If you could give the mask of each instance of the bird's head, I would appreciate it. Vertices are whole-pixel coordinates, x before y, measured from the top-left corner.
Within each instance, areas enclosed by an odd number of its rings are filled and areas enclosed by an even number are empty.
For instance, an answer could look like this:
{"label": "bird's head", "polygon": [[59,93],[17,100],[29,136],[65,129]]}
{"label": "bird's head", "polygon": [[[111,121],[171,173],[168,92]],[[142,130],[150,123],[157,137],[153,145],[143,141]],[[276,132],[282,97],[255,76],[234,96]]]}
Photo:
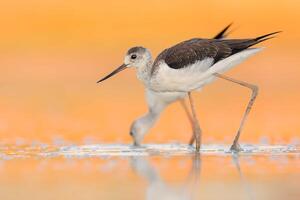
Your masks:
{"label": "bird's head", "polygon": [[145,66],[148,62],[152,60],[151,54],[149,50],[143,47],[139,46],[135,47],[133,47],[128,50],[125,56],[123,64],[119,67],[103,78],[96,83],[98,83],[103,81],[124,70],[125,69],[132,67],[137,67]]}

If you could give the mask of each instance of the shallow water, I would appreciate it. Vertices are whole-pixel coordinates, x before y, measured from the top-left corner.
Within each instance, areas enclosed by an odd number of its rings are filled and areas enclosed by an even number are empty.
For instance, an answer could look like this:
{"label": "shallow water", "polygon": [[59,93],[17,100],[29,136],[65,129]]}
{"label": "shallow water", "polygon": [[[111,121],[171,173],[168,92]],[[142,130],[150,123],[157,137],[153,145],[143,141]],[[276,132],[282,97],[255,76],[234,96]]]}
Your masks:
{"label": "shallow water", "polygon": [[300,199],[300,150],[298,146],[289,145],[267,146],[243,145],[244,151],[238,155],[228,152],[229,147],[222,145],[204,145],[200,154],[195,154],[193,149],[187,145],[179,144],[162,145],[156,144],[151,144],[136,148],[130,145],[121,144],[115,145],[106,144],[78,146],[74,145],[66,146],[51,146],[43,144],[28,146],[0,146],[0,199],[113,199],[249,199]]}

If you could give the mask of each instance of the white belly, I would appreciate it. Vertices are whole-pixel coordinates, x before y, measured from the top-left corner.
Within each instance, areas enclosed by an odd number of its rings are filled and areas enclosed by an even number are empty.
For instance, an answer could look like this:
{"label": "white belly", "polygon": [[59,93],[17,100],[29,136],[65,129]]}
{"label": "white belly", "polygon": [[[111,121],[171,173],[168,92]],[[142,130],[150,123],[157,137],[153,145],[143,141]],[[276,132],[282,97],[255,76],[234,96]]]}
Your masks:
{"label": "white belly", "polygon": [[152,76],[149,82],[149,86],[152,90],[156,91],[165,92],[186,92],[202,88],[202,87],[211,82],[215,79],[214,73],[223,73],[253,55],[261,50],[261,48],[251,48],[253,49],[248,49],[233,55],[216,63],[212,66],[213,59],[209,58],[202,60],[204,61],[197,62],[191,65],[181,69],[175,69],[171,68],[164,62],[160,64],[158,68],[156,73]]}

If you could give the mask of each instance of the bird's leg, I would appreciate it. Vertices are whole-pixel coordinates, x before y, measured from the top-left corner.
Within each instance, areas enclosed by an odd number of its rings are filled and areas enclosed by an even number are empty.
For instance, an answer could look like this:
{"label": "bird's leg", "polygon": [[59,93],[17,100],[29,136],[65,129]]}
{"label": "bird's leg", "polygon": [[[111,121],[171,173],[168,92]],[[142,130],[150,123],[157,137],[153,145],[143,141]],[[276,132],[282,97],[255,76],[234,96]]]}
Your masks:
{"label": "bird's leg", "polygon": [[191,114],[188,108],[184,99],[181,99],[180,101],[181,105],[185,111],[189,121],[192,127],[192,129],[193,133],[191,139],[190,137],[189,145],[193,145],[193,144],[195,140],[195,132],[193,123],[193,119]]}
{"label": "bird's leg", "polygon": [[242,81],[231,78],[227,76],[221,74],[215,73],[214,75],[218,77],[238,84],[251,89],[252,90],[252,94],[248,104],[245,112],[241,121],[240,126],[234,140],[232,145],[230,149],[231,151],[238,152],[242,150],[238,142],[241,132],[244,126],[246,120],[254,102],[257,96],[258,92],[258,86]]}
{"label": "bird's leg", "polygon": [[198,152],[200,151],[201,139],[201,132],[202,132],[197,118],[196,111],[194,105],[194,103],[192,97],[191,92],[188,92],[189,99],[191,107],[192,112],[193,126],[195,136],[196,144],[196,151]]}

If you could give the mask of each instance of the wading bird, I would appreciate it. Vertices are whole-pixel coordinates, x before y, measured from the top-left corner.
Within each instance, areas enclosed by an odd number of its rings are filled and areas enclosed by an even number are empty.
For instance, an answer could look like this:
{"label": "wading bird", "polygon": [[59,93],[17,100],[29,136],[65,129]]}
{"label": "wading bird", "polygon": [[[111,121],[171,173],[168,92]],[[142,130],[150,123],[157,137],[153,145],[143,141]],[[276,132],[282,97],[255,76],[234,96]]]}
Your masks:
{"label": "wading bird", "polygon": [[230,149],[237,152],[242,150],[238,142],[243,126],[254,102],[258,92],[258,87],[252,84],[231,78],[221,74],[239,64],[251,56],[262,50],[262,48],[249,48],[266,40],[273,38],[273,35],[280,32],[273,32],[259,37],[248,39],[207,39],[195,38],[177,44],[161,52],[154,61],[149,50],[140,46],[133,47],[128,50],[125,56],[123,64],[112,72],[97,82],[98,83],[103,81],[123,70],[132,67],[136,68],[138,79],[142,81],[146,88],[146,95],[149,111],[146,115],[138,119],[132,124],[130,133],[134,140],[134,145],[140,145],[143,138],[147,131],[151,128],[161,112],[167,105],[181,98],[181,99],[188,95],[192,113],[193,134],[196,141],[196,151],[200,151],[201,137],[201,129],[197,117],[191,92],[200,89],[213,81],[216,77],[227,80],[251,89],[252,93],[249,103],[243,116],[238,130]]}
{"label": "wading bird", "polygon": [[[187,95],[187,93],[183,94],[183,93],[174,92],[171,96],[171,93],[169,92],[166,97],[163,93],[150,90],[145,87],[147,98],[148,96],[147,100],[151,98],[152,100],[147,102],[148,104],[148,108],[149,112],[145,115],[139,118],[132,123],[130,130],[130,134],[132,137],[134,132],[136,132],[140,133],[138,135],[142,136],[146,134],[151,127],[152,127],[159,117],[162,111],[170,104],[179,100],[181,105],[185,111],[193,130],[193,134],[190,140],[189,144],[191,145],[194,143],[195,137],[195,132],[193,124],[193,119],[191,114],[186,104],[184,99]],[[232,23],[228,25],[212,38],[215,39],[222,39],[228,36],[229,33],[227,32],[230,27],[231,27]],[[134,138],[134,143],[135,145],[139,145],[138,140]],[[138,139],[140,140],[143,138],[141,137]],[[140,130],[136,131],[136,129]]]}
{"label": "wading bird", "polygon": [[[134,132],[136,132],[135,129],[139,128],[139,131],[138,131],[141,135],[145,135],[148,131],[154,124],[157,120],[164,109],[169,105],[174,102],[179,100],[181,105],[185,111],[193,130],[193,134],[190,140],[189,144],[191,145],[194,143],[195,137],[195,131],[193,127],[193,121],[192,116],[186,104],[184,99],[187,95],[187,93],[185,94],[175,92],[171,95],[169,92],[168,95],[170,97],[165,97],[162,93],[149,90],[145,86],[146,90],[146,94],[148,95],[148,99],[151,98],[152,102],[148,101],[148,110],[149,110],[147,114],[136,120],[132,123],[130,130],[130,135],[133,135]],[[230,33],[226,33],[232,24],[230,24],[226,26],[226,27],[213,37],[213,39],[222,39],[226,37]],[[137,144],[139,143],[135,142],[133,143]]]}

